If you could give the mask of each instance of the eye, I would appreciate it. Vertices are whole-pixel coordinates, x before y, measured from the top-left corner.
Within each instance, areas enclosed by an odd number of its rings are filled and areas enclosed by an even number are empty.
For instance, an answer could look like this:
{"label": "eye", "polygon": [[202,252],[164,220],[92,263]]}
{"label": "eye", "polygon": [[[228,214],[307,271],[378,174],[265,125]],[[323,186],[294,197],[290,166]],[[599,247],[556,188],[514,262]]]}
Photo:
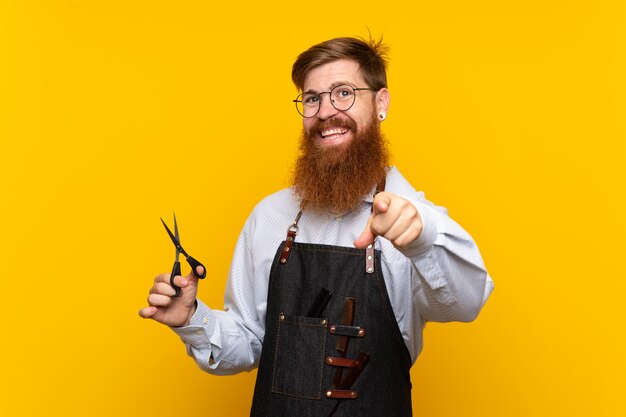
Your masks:
{"label": "eye", "polygon": [[302,97],[302,101],[305,106],[317,106],[319,102],[320,98],[318,95],[314,94],[304,94]]}
{"label": "eye", "polygon": [[353,89],[349,86],[338,86],[340,87],[336,87],[333,91],[333,99],[343,101],[351,99],[354,94],[354,93]]}

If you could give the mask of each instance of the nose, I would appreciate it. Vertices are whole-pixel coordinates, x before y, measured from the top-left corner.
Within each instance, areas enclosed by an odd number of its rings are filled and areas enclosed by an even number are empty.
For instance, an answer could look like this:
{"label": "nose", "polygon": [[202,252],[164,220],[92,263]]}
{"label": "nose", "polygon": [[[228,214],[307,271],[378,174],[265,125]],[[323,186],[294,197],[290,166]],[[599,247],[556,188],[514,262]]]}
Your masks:
{"label": "nose", "polygon": [[316,116],[320,119],[325,120],[330,118],[337,114],[338,110],[331,104],[331,98],[329,93],[328,96],[324,96],[320,95],[320,107],[319,111]]}

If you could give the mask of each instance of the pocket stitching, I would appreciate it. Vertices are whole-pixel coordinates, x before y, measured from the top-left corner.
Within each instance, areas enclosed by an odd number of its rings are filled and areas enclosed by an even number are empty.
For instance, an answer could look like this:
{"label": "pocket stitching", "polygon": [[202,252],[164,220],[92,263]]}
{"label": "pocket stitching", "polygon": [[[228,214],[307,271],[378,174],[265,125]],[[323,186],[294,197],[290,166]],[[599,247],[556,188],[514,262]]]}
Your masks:
{"label": "pocket stitching", "polygon": [[274,359],[273,363],[271,392],[278,394],[299,398],[303,398],[317,400],[321,399],[321,394],[324,375],[324,361],[327,338],[327,320],[324,321],[324,324],[307,324],[300,320],[288,320],[296,317],[287,316],[281,321],[288,323],[292,323],[304,327],[319,327],[325,330],[321,333],[323,334],[321,356],[319,359],[320,373],[319,385],[317,391],[317,396],[313,396],[300,395],[292,393],[283,392],[276,388],[275,387],[275,379],[280,337],[280,332],[282,327],[280,317],[285,313],[280,313],[278,319],[278,326],[275,344]]}

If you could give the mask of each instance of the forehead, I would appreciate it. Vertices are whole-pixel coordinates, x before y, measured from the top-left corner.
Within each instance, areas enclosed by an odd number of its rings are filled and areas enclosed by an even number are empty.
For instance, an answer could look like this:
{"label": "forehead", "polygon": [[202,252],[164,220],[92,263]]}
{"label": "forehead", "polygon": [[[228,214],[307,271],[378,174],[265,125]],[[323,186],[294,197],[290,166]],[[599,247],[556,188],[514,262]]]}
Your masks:
{"label": "forehead", "polygon": [[359,65],[356,61],[343,59],[324,64],[309,71],[304,79],[303,91],[311,91],[318,92],[327,91],[340,84],[348,84],[357,87],[362,87],[365,83]]}

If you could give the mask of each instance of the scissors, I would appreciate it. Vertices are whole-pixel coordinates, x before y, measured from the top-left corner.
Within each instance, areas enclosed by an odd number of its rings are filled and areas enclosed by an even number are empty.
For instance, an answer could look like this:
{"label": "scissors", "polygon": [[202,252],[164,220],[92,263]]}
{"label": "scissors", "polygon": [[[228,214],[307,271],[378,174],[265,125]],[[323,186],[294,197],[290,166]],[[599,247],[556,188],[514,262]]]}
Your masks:
{"label": "scissors", "polygon": [[[175,213],[174,214],[174,232],[173,234],[161,217],[161,220],[167,232],[175,246],[176,247],[175,260],[170,278],[170,283],[175,291],[175,295],[172,297],[179,297],[181,288],[174,284],[174,276],[181,275],[181,269],[179,259],[179,255],[182,253],[191,267],[194,275],[198,278],[202,279],[206,277],[206,269],[203,264],[202,264],[194,258],[189,255],[182,247],[179,241],[179,235]],[[203,268],[203,273],[199,276],[196,268],[200,266]]]}

